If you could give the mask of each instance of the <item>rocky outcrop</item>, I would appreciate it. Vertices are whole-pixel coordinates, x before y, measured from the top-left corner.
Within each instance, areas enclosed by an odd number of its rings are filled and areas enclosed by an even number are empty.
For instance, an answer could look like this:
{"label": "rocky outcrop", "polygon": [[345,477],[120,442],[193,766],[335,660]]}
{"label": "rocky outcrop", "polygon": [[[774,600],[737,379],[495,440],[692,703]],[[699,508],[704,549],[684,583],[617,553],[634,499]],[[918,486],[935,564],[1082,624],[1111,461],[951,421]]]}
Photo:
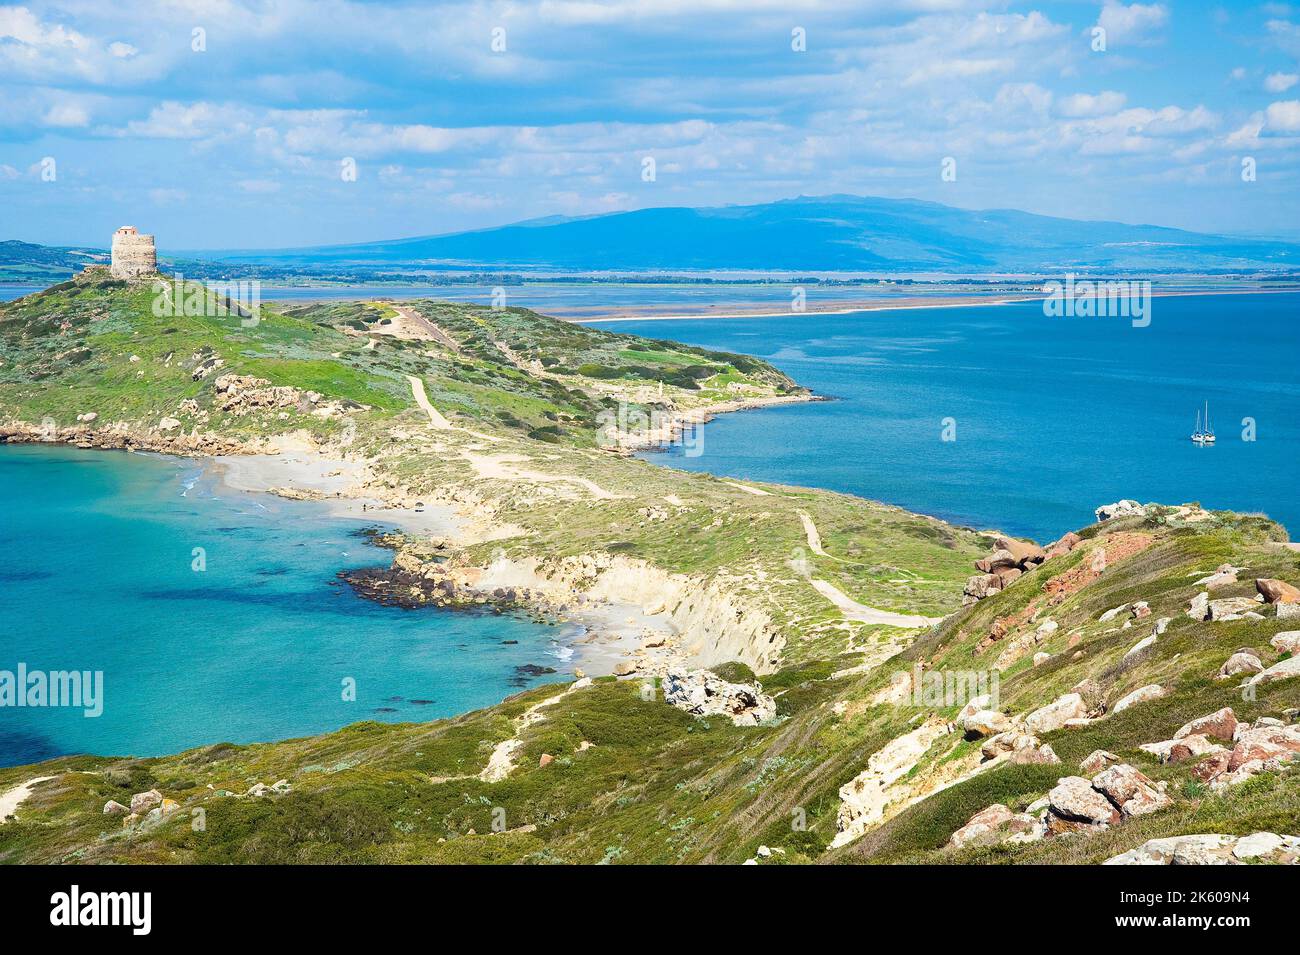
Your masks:
{"label": "rocky outcrop", "polygon": [[760,685],[728,683],[707,670],[682,671],[668,670],[663,683],[665,703],[697,716],[725,715],[737,726],[754,726],[773,718],[776,713],[776,704],[772,698],[762,693]]}
{"label": "rocky outcrop", "polygon": [[1234,741],[1239,724],[1232,707],[1224,707],[1208,715],[1191,720],[1174,733],[1174,739],[1181,739],[1191,735],[1200,734],[1226,741]]}
{"label": "rocky outcrop", "polygon": [[1172,802],[1163,790],[1163,784],[1157,784],[1129,764],[1117,763],[1097,774],[1092,780],[1075,776],[1062,778],[1047,796],[1048,805],[1044,821],[1049,836],[1074,832],[1095,832],[1118,824],[1134,816],[1145,815],[1166,808]]}
{"label": "rocky outcrop", "polygon": [[1012,729],[989,738],[981,745],[981,760],[987,763],[997,760],[1003,760],[1015,764],[1056,764],[1061,761],[1049,745],[1041,742],[1038,737],[1019,729]]}
{"label": "rocky outcrop", "polygon": [[1231,655],[1221,667],[1217,674],[1217,678],[1225,678],[1242,674],[1254,674],[1263,671],[1264,667],[1258,656],[1252,650],[1240,650]]}
{"label": "rocky outcrop", "polygon": [[1120,812],[1125,819],[1158,811],[1171,805],[1172,801],[1153,781],[1140,771],[1128,764],[1115,764],[1092,779],[1092,787],[1106,797]]}
{"label": "rocky outcrop", "polygon": [[1104,829],[1121,821],[1122,816],[1115,806],[1084,777],[1071,777],[1061,778],[1048,794],[1048,832],[1055,835],[1073,831]]}
{"label": "rocky outcrop", "polygon": [[1242,782],[1263,771],[1280,771],[1286,763],[1300,756],[1300,725],[1285,725],[1276,720],[1262,719],[1249,729],[1239,724],[1235,736],[1235,745],[1226,760],[1207,761],[1205,770],[1197,774],[1202,781],[1210,783],[1214,789],[1224,789]]}
{"label": "rocky outcrop", "polygon": [[1105,750],[1095,750],[1080,763],[1080,768],[1089,775],[1095,775],[1111,765],[1119,762],[1119,756]]}
{"label": "rocky outcrop", "polygon": [[1295,655],[1300,655],[1300,631],[1284,631],[1274,635],[1270,641],[1270,645],[1280,653],[1289,653]]}
{"label": "rocky outcrop", "polygon": [[1025,573],[1033,569],[1051,557],[1066,553],[1080,541],[1077,535],[1066,535],[1046,550],[1038,545],[1004,536],[998,536],[995,540],[993,553],[975,562],[975,568],[982,572],[969,578],[964,588],[964,605],[968,606],[1004,589]]}
{"label": "rocky outcrop", "polygon": [[840,804],[837,819],[837,834],[831,844],[832,849],[847,844],[881,821],[893,794],[893,789],[912,769],[931,746],[950,732],[946,721],[931,718],[914,730],[892,740],[868,758],[867,767],[839,790]]}
{"label": "rocky outcrop", "polygon": [[1045,827],[1034,816],[1027,813],[1014,813],[1003,804],[993,804],[981,810],[971,817],[967,823],[953,833],[948,844],[952,848],[959,849],[975,845],[990,845],[998,843],[1019,843],[1035,841],[1045,834]]}
{"label": "rocky outcrop", "polygon": [[1300,677],[1300,657],[1290,657],[1276,663],[1252,676],[1248,682],[1253,686]]}
{"label": "rocky outcrop", "polygon": [[1244,615],[1256,612],[1257,602],[1251,598],[1245,597],[1232,597],[1208,601],[1208,620],[1220,622],[1242,619]]}
{"label": "rocky outcrop", "polygon": [[1137,704],[1161,698],[1167,694],[1166,688],[1159,684],[1150,684],[1134,690],[1127,694],[1116,702],[1111,709],[1111,714],[1117,714]]}
{"label": "rocky outcrop", "polygon": [[1136,848],[1107,859],[1104,865],[1231,865],[1247,863],[1258,864],[1300,864],[1300,836],[1280,835],[1268,832],[1260,832],[1245,836],[1210,834],[1183,835],[1149,840]]}
{"label": "rocky outcrop", "polygon": [[1025,719],[1025,726],[1032,733],[1036,734],[1049,732],[1063,727],[1068,720],[1088,717],[1089,709],[1082,696],[1075,691],[1064,695],[1052,702],[1030,713]]}
{"label": "rocky outcrop", "polygon": [[188,457],[263,453],[267,450],[261,443],[240,441],[196,429],[190,433],[138,428],[120,422],[97,428],[86,422],[64,427],[48,427],[13,421],[0,424],[0,443],[61,443],[87,448],[153,452]]}
{"label": "rocky outcrop", "polygon": [[1121,517],[1142,516],[1147,515],[1147,508],[1141,505],[1136,500],[1124,499],[1114,503],[1102,505],[1095,509],[1096,521],[1103,522]]}
{"label": "rocky outcrop", "polygon": [[1266,578],[1256,579],[1256,587],[1260,595],[1270,604],[1293,604],[1300,603],[1300,588],[1281,580]]}

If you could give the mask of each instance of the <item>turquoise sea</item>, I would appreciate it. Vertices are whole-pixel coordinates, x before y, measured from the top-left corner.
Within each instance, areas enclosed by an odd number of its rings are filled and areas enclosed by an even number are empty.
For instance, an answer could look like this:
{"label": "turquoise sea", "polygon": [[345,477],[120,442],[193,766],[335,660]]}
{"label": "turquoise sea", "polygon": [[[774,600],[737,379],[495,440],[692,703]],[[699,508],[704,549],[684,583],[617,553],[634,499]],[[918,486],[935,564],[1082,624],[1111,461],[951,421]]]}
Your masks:
{"label": "turquoise sea", "polygon": [[[1122,498],[1175,503],[1198,501],[1208,507],[1267,513],[1300,536],[1300,293],[1156,297],[1149,327],[1137,328],[1126,318],[1048,318],[1039,303],[794,315],[776,318],[616,322],[596,326],[763,357],[833,402],[789,406],[724,416],[704,426],[701,455],[687,458],[678,447],[649,458],[674,467],[851,492],[960,523],[1048,540],[1093,520],[1093,507]],[[1207,401],[1219,440],[1212,448],[1191,444],[1197,410]],[[950,417],[957,440],[941,440]]]}
{"label": "turquoise sea", "polygon": [[[513,616],[385,607],[357,597],[334,575],[345,568],[388,564],[392,554],[370,544],[358,533],[369,524],[329,514],[324,505],[228,490],[194,462],[156,456],[41,446],[0,446],[0,491],[6,515],[0,526],[0,669],[103,671],[103,715],[88,719],[80,709],[0,707],[0,765],[14,765],[74,752],[147,756],[220,741],[246,742],[276,740],[328,731],[359,720],[408,721],[448,716],[491,704],[521,689],[569,674],[531,676],[517,668],[531,665],[564,670],[565,645],[577,628],[550,627]],[[356,701],[343,700],[343,680],[355,680]],[[206,553],[206,570],[192,570],[196,546]]]}

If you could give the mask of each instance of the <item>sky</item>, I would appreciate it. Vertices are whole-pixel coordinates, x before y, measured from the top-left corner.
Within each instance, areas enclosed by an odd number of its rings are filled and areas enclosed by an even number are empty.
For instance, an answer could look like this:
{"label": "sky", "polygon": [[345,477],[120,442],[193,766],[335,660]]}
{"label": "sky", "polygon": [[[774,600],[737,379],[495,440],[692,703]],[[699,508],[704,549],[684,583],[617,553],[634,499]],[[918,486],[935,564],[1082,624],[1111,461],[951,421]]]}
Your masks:
{"label": "sky", "polygon": [[157,235],[160,250],[302,246],[446,233],[546,216],[591,214],[657,206],[718,206],[835,193],[928,199],[966,208],[1014,208],[1051,215],[1171,225],[1200,231],[1300,237],[1300,4],[1178,0],[1127,4],[1110,0],[991,3],[962,0],[543,0],[539,2],[358,2],[354,0],[33,0],[0,7],[0,239],[105,247],[114,228],[129,223]]}

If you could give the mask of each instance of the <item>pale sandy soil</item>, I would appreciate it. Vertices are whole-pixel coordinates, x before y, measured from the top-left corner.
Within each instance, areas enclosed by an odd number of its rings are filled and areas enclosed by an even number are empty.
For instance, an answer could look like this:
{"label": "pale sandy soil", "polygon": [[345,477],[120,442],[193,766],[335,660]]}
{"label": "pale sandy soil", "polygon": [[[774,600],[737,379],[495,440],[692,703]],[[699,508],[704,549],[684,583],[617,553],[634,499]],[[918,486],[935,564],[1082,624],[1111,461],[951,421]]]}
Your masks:
{"label": "pale sandy soil", "polygon": [[324,456],[314,451],[287,442],[280,454],[223,456],[206,459],[222,484],[231,489],[255,493],[262,493],[285,489],[309,492],[305,496],[325,501],[333,514],[341,517],[392,525],[412,534],[453,538],[461,533],[461,525],[451,508],[429,505],[422,508],[391,506],[375,498],[357,494],[369,471],[365,463]]}
{"label": "pale sandy soil", "polygon": [[[867,311],[910,310],[915,309],[973,307],[1021,302],[1041,302],[1044,296],[1039,293],[1006,293],[997,295],[984,295],[916,297],[853,301],[837,300],[820,304],[810,300],[805,311],[797,312],[787,309],[773,311],[768,303],[748,303],[718,304],[716,312],[711,308],[692,313],[660,314],[657,310],[664,306],[629,306],[601,313],[554,315],[559,319],[583,324],[592,323],[757,318],[786,318],[798,320],[812,314],[839,315]],[[1294,288],[1282,289],[1258,289],[1152,290],[1151,297],[1173,297],[1195,295],[1233,295],[1294,293]]]}
{"label": "pale sandy soil", "polygon": [[40,783],[55,778],[54,776],[43,776],[29,780],[0,794],[0,824],[4,824],[10,817],[14,815],[23,802],[30,796],[34,787]]}

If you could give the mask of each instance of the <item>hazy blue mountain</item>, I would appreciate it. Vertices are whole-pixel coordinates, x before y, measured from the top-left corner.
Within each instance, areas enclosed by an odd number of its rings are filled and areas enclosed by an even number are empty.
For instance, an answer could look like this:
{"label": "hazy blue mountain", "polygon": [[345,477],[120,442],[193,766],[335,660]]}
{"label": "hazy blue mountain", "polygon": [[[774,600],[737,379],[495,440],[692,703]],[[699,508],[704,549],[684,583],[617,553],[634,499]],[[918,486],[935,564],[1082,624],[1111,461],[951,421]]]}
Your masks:
{"label": "hazy blue mountain", "polygon": [[1075,266],[1105,269],[1199,270],[1300,267],[1300,245],[1280,240],[1215,236],[1156,226],[1066,219],[1009,210],[967,211],[932,202],[838,195],[799,198],[758,205],[709,208],[658,208],[577,218],[550,217],[497,228],[352,245],[282,250],[208,253],[207,257],[238,261],[286,264],[476,266],[583,270],[742,269],[986,272],[991,271],[1057,271]]}

